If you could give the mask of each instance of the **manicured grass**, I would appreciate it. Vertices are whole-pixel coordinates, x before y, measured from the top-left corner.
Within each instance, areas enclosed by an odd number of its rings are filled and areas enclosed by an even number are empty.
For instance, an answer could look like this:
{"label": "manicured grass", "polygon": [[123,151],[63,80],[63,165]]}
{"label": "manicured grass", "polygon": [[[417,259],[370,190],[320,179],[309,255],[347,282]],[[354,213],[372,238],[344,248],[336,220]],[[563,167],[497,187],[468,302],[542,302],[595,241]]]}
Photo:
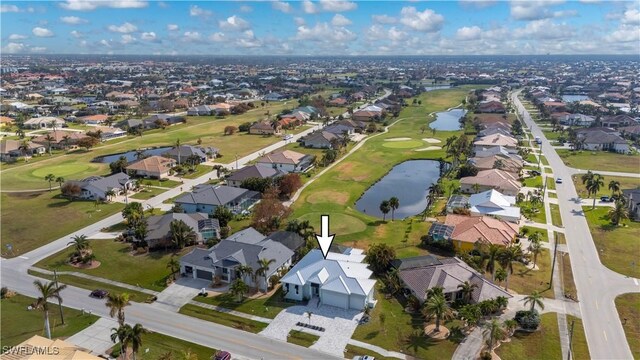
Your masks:
{"label": "manicured grass", "polygon": [[[216,349],[208,348],[204,346],[168,336],[158,333],[152,332],[142,335],[142,346],[140,352],[136,355],[136,359],[145,360],[160,359],[163,354],[171,353],[173,359],[179,358],[184,354],[188,352],[197,356],[197,358],[205,360],[209,359],[216,353]],[[119,355],[119,343],[112,348],[112,356]],[[150,351],[145,352],[146,348]]]}
{"label": "manicured grass", "polygon": [[213,171],[213,167],[212,166],[204,165],[200,165],[202,164],[196,166],[196,168],[194,172],[189,172],[187,173],[183,176],[181,177],[188,179],[194,179],[200,177],[209,172]]}
{"label": "manicured grass", "polygon": [[636,359],[640,358],[640,294],[636,293],[622,294],[616,298],[615,302],[625,333],[628,342],[634,357]]}
{"label": "manicured grass", "polygon": [[529,231],[527,235],[528,236],[534,233],[538,233],[540,237],[541,241],[548,242],[549,242],[548,235],[547,231],[543,229],[538,228],[529,226],[522,226],[521,229],[528,229]]}
{"label": "manicured grass", "polygon": [[266,328],[268,324],[220,312],[190,304],[187,304],[180,309],[179,313],[209,321],[233,328],[254,333],[258,333]]}
{"label": "manicured grass", "polygon": [[[619,181],[621,189],[634,189],[640,187],[640,178],[624,177],[620,177],[610,176],[604,175],[604,186],[600,189],[596,195],[596,199],[602,196],[611,196],[612,194],[611,190],[608,189],[608,186],[611,181]],[[583,183],[581,179],[581,175],[574,175],[573,179],[576,189],[578,195],[583,198],[588,198],[589,196],[586,187]]]}
{"label": "manicured grass", "polygon": [[425,143],[417,140],[407,140],[403,141],[389,141],[385,142],[382,146],[393,149],[402,149],[413,148],[425,145]]}
{"label": "manicured grass", "polygon": [[151,198],[168,190],[164,189],[162,189],[151,187],[146,187],[135,194],[130,196],[130,198],[142,200],[146,200]]}
{"label": "manicured grass", "polygon": [[329,215],[332,222],[330,231],[333,233],[344,235],[360,232],[365,230],[367,226],[364,222],[356,217],[336,212],[333,213],[312,212],[314,213],[308,213],[300,217],[299,220],[308,220],[313,227],[319,229],[320,227],[320,223],[321,215]]}
{"label": "manicured grass", "polygon": [[320,337],[315,335],[310,334],[297,330],[291,330],[288,335],[287,342],[299,345],[305,347],[309,347],[315,343]]}
{"label": "manicured grass", "polygon": [[543,186],[542,180],[542,176],[537,176],[533,177],[529,177],[524,179],[522,183],[524,187],[533,187],[535,188]]}
{"label": "manicured grass", "polygon": [[581,319],[567,314],[567,320],[569,328],[570,329],[572,321],[574,321],[573,337],[572,342],[572,358],[577,360],[580,359],[590,359],[590,355],[582,321]]}
{"label": "manicured grass", "polygon": [[[546,212],[545,207],[541,204],[539,204],[537,208],[537,212],[533,212],[530,216],[525,215],[526,213],[527,212],[523,212],[524,217],[525,216],[531,220],[538,223],[546,224]],[[534,209],[532,205],[528,202],[524,202],[520,204],[520,206],[523,210],[525,207]]]}
{"label": "manicured grass", "polygon": [[[2,256],[11,257],[20,255],[109,216],[123,209],[124,204],[118,203],[101,204],[97,210],[93,201],[70,201],[65,198],[60,197],[60,190],[55,190],[51,192],[25,193],[2,193],[0,196],[2,220],[1,232]],[[13,253],[7,251],[6,244],[13,244]],[[2,176],[4,182],[4,172]]]}
{"label": "manicured grass", "polygon": [[546,180],[546,185],[548,190],[555,190],[556,188],[555,183],[555,179],[552,177],[547,177]]}
{"label": "manicured grass", "polygon": [[596,171],[596,170],[634,173],[640,169],[640,155],[636,154],[629,155],[600,151],[573,151],[566,149],[556,149],[557,153],[563,160],[567,166],[580,169]]}
{"label": "manicured grass", "polygon": [[[534,291],[539,291],[544,297],[551,298],[555,298],[555,296],[552,289],[550,289],[548,284],[551,274],[551,264],[550,251],[543,248],[537,258],[537,264],[538,270],[530,270],[521,263],[513,263],[513,274],[509,274],[508,284],[508,288],[520,294],[530,294]],[[504,282],[499,284],[504,287]]]}
{"label": "manicured grass", "polygon": [[550,204],[550,207],[552,222],[553,225],[560,227],[563,225],[559,208],[559,206],[555,204]]}
{"label": "manicured grass", "polygon": [[571,294],[573,297],[573,299],[577,299],[577,290],[575,285],[572,271],[571,266],[570,255],[567,253],[559,252],[557,260],[560,268],[563,280],[565,294]]}
{"label": "manicured grass", "polygon": [[[3,348],[17,345],[35,335],[46,337],[46,333],[44,329],[44,315],[42,311],[36,310],[27,310],[28,307],[36,301],[36,299],[20,295],[17,295],[10,298],[0,300],[0,304],[2,308],[0,315],[0,342]],[[63,307],[63,313],[66,325],[62,325],[59,313],[59,307],[52,303],[49,307],[49,316],[52,335],[53,338],[66,338],[84,329],[92,324],[100,318],[98,316],[86,314],[83,315],[81,311],[65,307]]]}
{"label": "manicured grass", "polygon": [[181,183],[177,181],[166,179],[159,180],[155,179],[146,179],[142,181],[144,185],[163,187],[169,188],[173,188],[180,185]]}
{"label": "manicured grass", "polygon": [[344,354],[345,359],[352,359],[356,356],[361,356],[365,355],[372,356],[377,360],[393,360],[397,358],[391,358],[385,357],[379,354],[368,349],[362,348],[349,344],[347,344]]}
{"label": "manicured grass", "polygon": [[[377,298],[378,302],[371,313],[371,318],[369,322],[356,328],[352,338],[364,342],[381,347],[387,350],[401,352],[419,359],[450,359],[462,338],[452,336],[448,339],[439,341],[428,338],[424,332],[425,321],[423,316],[419,314],[410,314],[404,311],[404,304],[399,303],[395,298],[387,299],[380,294]],[[452,321],[441,324],[452,331],[461,326],[459,321]],[[380,321],[380,314],[385,314],[384,325]],[[370,354],[370,350],[363,353]]]}
{"label": "manicured grass", "polygon": [[253,299],[246,299],[241,303],[237,302],[235,297],[228,293],[223,294],[213,297],[204,297],[198,296],[194,298],[194,300],[200,302],[218,306],[253,315],[269,318],[273,318],[284,309],[295,304],[291,302],[284,302],[282,293],[282,289],[278,289],[271,297],[264,295],[262,297]]}
{"label": "manicured grass", "polygon": [[583,207],[584,213],[587,219],[591,233],[602,263],[613,271],[636,278],[640,277],[640,265],[638,259],[638,254],[640,254],[640,223],[627,220],[623,226],[615,226],[610,223],[608,216],[609,207],[597,207],[593,210],[589,207]]}
{"label": "manicured grass", "polygon": [[56,166],[41,168],[34,171],[30,174],[36,177],[43,178],[50,173],[54,174],[57,178],[59,176],[66,177],[87,171],[90,167],[90,164],[74,163],[65,163]]}
{"label": "manicured grass", "polygon": [[[557,321],[557,317],[556,313],[546,313],[541,315],[541,321],[539,329],[535,332],[531,332],[518,331],[511,337],[511,341],[502,343],[495,351],[502,359],[530,359],[534,360],[563,359],[563,355],[561,351],[560,338]],[[578,360],[583,358],[574,358]]]}
{"label": "manicured grass", "polygon": [[557,240],[558,244],[566,244],[566,239],[564,234],[559,232],[555,232],[556,242]]}
{"label": "manicured grass", "polygon": [[[151,295],[102,282],[98,282],[93,280],[70,275],[58,275],[59,282],[72,286],[89,290],[102,289],[107,291],[110,293],[129,293],[131,301],[140,302],[145,302]],[[54,276],[43,274],[39,272],[31,270],[27,270],[29,274],[35,276],[45,279],[54,280]]]}
{"label": "manicured grass", "polygon": [[[90,240],[90,244],[97,261],[101,262],[100,266],[94,269],[78,269],[67,264],[68,258],[74,249],[68,248],[37,263],[36,266],[50,270],[56,269],[60,271],[74,271],[105,278],[158,291],[165,289],[166,280],[170,272],[166,265],[173,255],[179,258],[191,249],[186,248],[181,251],[175,252],[154,251],[141,255],[130,255],[130,244],[108,240]],[[135,269],[135,271],[127,271],[123,269]]]}

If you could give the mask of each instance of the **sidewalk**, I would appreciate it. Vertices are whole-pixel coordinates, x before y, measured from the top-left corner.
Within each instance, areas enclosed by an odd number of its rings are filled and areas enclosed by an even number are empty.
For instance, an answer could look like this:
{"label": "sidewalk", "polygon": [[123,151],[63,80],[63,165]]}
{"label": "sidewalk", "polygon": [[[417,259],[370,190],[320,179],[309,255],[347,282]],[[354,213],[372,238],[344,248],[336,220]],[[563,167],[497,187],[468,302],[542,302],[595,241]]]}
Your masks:
{"label": "sidewalk", "polygon": [[117,321],[113,319],[103,317],[98,319],[95,323],[65,340],[89,351],[95,355],[104,355],[111,347],[118,346],[109,339],[112,333],[111,329],[119,327]]}
{"label": "sidewalk", "polygon": [[[78,272],[58,271],[57,274],[60,275],[70,275],[112,285],[123,288],[144,293],[151,295],[158,295],[159,293],[155,291],[140,287],[99,277],[93,276]],[[55,274],[51,271],[35,267],[30,267],[30,270],[43,274],[49,275],[53,275]]]}

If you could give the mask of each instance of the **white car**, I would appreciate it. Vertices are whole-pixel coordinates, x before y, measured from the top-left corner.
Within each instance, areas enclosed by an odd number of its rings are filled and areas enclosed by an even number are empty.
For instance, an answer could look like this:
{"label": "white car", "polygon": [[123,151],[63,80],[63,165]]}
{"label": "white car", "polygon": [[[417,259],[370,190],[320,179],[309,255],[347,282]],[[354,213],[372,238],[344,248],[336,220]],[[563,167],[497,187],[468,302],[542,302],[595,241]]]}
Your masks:
{"label": "white car", "polygon": [[352,359],[355,360],[375,360],[375,358],[371,356],[365,355],[363,356],[356,356]]}
{"label": "white car", "polygon": [[293,138],[293,135],[291,134],[286,134],[283,138],[283,140],[289,140]]}

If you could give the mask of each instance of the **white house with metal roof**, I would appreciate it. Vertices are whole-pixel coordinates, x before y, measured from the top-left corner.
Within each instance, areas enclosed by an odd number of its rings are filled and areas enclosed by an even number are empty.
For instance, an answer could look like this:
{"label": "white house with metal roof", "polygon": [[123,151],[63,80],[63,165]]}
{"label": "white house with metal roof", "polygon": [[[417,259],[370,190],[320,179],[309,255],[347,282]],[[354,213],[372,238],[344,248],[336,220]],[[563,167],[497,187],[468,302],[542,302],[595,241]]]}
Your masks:
{"label": "white house with metal roof", "polygon": [[516,200],[514,196],[507,196],[493,189],[469,196],[469,208],[472,216],[493,216],[506,221],[517,223],[520,219],[520,207],[515,206]]}
{"label": "white house with metal roof", "polygon": [[349,249],[343,253],[329,252],[325,260],[320,250],[314,249],[302,259],[280,280],[283,286],[285,298],[298,301],[309,300],[315,297],[319,298],[319,304],[334,306],[339,308],[361,310],[366,306],[375,307],[374,292],[376,280],[371,279],[372,272],[367,268],[367,264],[363,262],[365,257],[362,250],[356,249]]}

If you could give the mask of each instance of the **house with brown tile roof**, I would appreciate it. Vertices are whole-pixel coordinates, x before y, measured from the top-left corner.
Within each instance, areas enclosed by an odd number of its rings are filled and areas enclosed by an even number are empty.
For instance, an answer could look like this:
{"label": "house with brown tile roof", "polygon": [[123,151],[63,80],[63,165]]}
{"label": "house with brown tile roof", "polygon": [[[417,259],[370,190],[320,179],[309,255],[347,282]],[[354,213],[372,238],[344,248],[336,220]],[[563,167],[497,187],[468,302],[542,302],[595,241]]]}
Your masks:
{"label": "house with brown tile roof", "polygon": [[53,149],[62,149],[71,146],[75,146],[79,140],[88,137],[84,132],[70,131],[65,131],[58,130],[54,131],[50,131],[34,138],[31,142],[48,147],[48,141],[46,140],[46,136],[49,135],[53,138],[51,145]]}
{"label": "house with brown tile roof", "polygon": [[270,153],[265,155],[257,160],[258,164],[268,165],[278,170],[286,173],[295,172],[303,172],[313,165],[314,159],[313,155],[308,155],[289,150],[284,150]]}
{"label": "house with brown tile roof", "polygon": [[[516,196],[522,186],[518,178],[511,173],[503,170],[493,169],[480,171],[476,176],[464,177],[460,179],[461,191],[465,193],[474,193],[481,192],[492,189],[495,189],[505,195],[512,196]],[[477,183],[477,192],[474,188]]]}
{"label": "house with brown tile roof", "polygon": [[85,123],[88,124],[98,125],[96,124],[102,124],[108,120],[110,116],[103,114],[96,114],[94,115],[90,115],[79,118]]}
{"label": "house with brown tile roof", "polygon": [[266,121],[259,121],[251,126],[249,130],[249,134],[268,135],[273,135],[279,133],[279,126],[278,128],[274,128],[272,124],[270,122]]}
{"label": "house with brown tile roof", "polygon": [[478,139],[474,143],[474,151],[478,152],[494,147],[502,147],[509,152],[513,153],[517,153],[518,146],[518,142],[515,138],[499,133],[495,133],[497,134],[487,135]]}
{"label": "house with brown tile roof", "polygon": [[133,173],[135,176],[161,179],[168,176],[172,168],[176,165],[177,160],[160,156],[151,156],[129,164],[126,168],[127,172]]}
{"label": "house with brown tile roof", "polygon": [[30,338],[17,345],[12,347],[14,351],[8,351],[0,355],[0,359],[5,360],[32,360],[36,359],[43,360],[101,360],[101,358],[93,355],[84,349],[73,344],[60,339],[48,339],[39,335],[35,335]]}
{"label": "house with brown tile roof", "polygon": [[472,250],[477,241],[478,242],[503,246],[507,246],[514,242],[519,232],[519,225],[516,223],[509,222],[486,216],[469,216],[453,214],[447,214],[444,224],[453,227],[453,231],[450,238],[455,248],[459,251],[463,251]]}
{"label": "house with brown tile roof", "polygon": [[516,177],[521,171],[523,166],[523,162],[515,158],[509,157],[502,154],[495,154],[495,155],[484,157],[476,157],[469,159],[469,162],[475,166],[479,170],[490,170],[495,168],[506,171],[512,173]]}

